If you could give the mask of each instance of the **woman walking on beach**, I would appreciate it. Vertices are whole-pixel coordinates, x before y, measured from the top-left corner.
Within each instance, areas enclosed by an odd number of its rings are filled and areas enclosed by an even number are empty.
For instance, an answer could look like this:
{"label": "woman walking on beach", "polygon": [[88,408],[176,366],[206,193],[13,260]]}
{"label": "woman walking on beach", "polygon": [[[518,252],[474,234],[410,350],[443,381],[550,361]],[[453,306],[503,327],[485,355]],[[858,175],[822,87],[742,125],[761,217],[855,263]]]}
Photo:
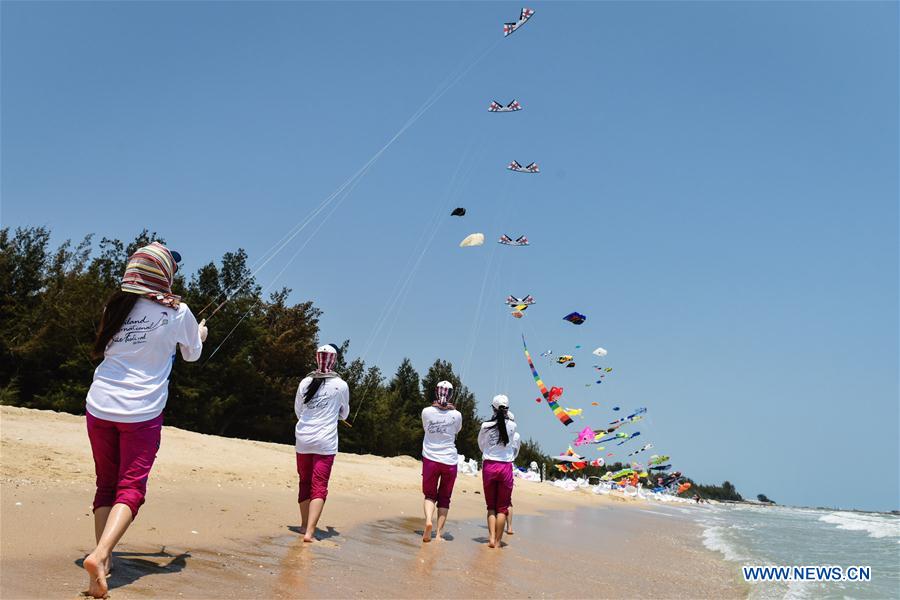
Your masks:
{"label": "woman walking on beach", "polygon": [[301,381],[295,399],[295,410],[298,420],[295,431],[296,443],[296,462],[299,479],[299,501],[301,516],[301,531],[304,535],[303,542],[314,542],[317,523],[321,515],[328,492],[328,484],[335,456],[338,450],[338,421],[346,419],[349,414],[349,387],[333,369],[337,361],[337,349],[332,344],[318,347],[316,354],[316,369]]}
{"label": "woman walking on beach", "polygon": [[500,547],[513,489],[513,479],[512,464],[519,451],[520,437],[516,430],[516,423],[508,417],[509,399],[504,395],[497,395],[492,400],[493,415],[492,420],[483,423],[478,436],[478,444],[483,453],[482,477],[484,494],[487,508],[487,518],[490,548]]}
{"label": "woman walking on beach", "polygon": [[96,369],[86,400],[86,424],[96,470],[96,491],[93,503],[96,547],[84,560],[84,567],[90,575],[88,595],[99,598],[105,597],[108,591],[107,579],[111,566],[112,551],[134,519],[145,499],[147,481],[160,444],[164,409],[167,401],[169,377],[178,345],[184,360],[192,362],[200,357],[207,332],[204,320],[199,325],[188,307],[170,290],[180,256],[156,241],[139,249],[129,258],[119,291],[113,294],[104,307],[93,350],[94,358],[103,360]]}
{"label": "woman walking on beach", "polygon": [[436,538],[440,541],[449,510],[451,495],[457,475],[458,454],[455,444],[456,437],[462,427],[462,415],[451,402],[453,390],[452,384],[446,380],[437,383],[434,403],[422,411],[422,420],[424,431],[422,454],[422,487],[424,498],[425,526],[423,536],[423,542],[431,542],[435,507],[437,511],[437,525]]}

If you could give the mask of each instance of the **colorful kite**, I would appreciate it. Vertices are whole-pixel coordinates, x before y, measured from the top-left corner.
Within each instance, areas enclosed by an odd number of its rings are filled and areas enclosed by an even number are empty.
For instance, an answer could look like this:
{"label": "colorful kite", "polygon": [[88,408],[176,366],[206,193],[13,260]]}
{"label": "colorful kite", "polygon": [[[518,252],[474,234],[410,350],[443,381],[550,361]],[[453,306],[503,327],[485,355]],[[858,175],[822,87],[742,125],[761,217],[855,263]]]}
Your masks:
{"label": "colorful kite", "polygon": [[574,441],[575,446],[578,446],[591,443],[595,438],[596,434],[590,427],[586,427],[579,433],[575,443]]}
{"label": "colorful kite", "polygon": [[540,172],[538,165],[534,162],[530,163],[524,167],[521,164],[514,160],[507,167],[507,169],[515,172],[524,173],[536,174]]}
{"label": "colorful kite", "polygon": [[556,400],[562,393],[562,389],[554,387],[551,391],[557,392],[553,397],[548,390],[537,372],[527,348],[526,340],[523,334],[522,338],[525,356],[536,384],[543,397],[555,415],[563,425],[568,426],[574,421],[571,418],[558,404]]}
{"label": "colorful kite", "polygon": [[517,100],[513,100],[505,106],[500,103],[496,101],[492,101],[489,106],[489,111],[492,112],[502,113],[505,112],[513,112],[521,110],[522,108],[520,104]]}
{"label": "colorful kite", "polygon": [[583,409],[565,408],[565,411],[570,417],[581,416],[583,412]]}
{"label": "colorful kite", "polygon": [[[510,306],[527,305],[531,305],[535,303],[533,296],[529,294],[524,297],[520,299],[516,297],[511,295],[507,296],[505,303]],[[545,353],[541,354],[541,356],[545,356],[553,353],[549,350]]]}
{"label": "colorful kite", "polygon": [[574,357],[571,355],[561,355],[556,359],[559,364],[564,364],[572,361]]}
{"label": "colorful kite", "polygon": [[618,443],[617,446],[623,445],[632,439],[636,437],[640,436],[640,432],[638,431],[629,435],[629,436]]}
{"label": "colorful kite", "polygon": [[535,11],[529,8],[522,8],[517,22],[504,23],[503,28],[504,38],[510,35],[526,23],[533,15]]}
{"label": "colorful kite", "polygon": [[649,461],[648,461],[650,465],[660,465],[664,463],[670,459],[670,455],[651,455]]}
{"label": "colorful kite", "polygon": [[563,319],[573,324],[578,325],[582,324],[586,320],[586,316],[577,312],[573,312],[563,317]]}

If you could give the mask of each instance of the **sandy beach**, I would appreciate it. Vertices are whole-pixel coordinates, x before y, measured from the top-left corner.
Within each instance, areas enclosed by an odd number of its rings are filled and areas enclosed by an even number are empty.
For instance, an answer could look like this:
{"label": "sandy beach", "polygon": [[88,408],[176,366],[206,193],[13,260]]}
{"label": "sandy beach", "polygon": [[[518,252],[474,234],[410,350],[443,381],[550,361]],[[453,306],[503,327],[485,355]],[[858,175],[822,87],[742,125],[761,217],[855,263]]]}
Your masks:
{"label": "sandy beach", "polygon": [[[216,437],[165,426],[160,452],[149,483],[147,501],[117,550],[110,588],[111,598],[461,597],[487,596],[528,597],[743,597],[747,593],[735,569],[702,547],[695,524],[654,513],[653,506],[517,480],[514,495],[516,533],[500,551],[487,549],[480,478],[462,475],[457,480],[448,528],[451,540],[424,545],[421,541],[420,463],[409,457],[386,458],[345,454],[337,456],[317,545],[303,544],[295,530],[299,522],[293,446]],[[93,467],[83,417],[3,406],[0,410],[0,593],[1,598],[75,598],[87,585],[80,561],[92,547]]]}

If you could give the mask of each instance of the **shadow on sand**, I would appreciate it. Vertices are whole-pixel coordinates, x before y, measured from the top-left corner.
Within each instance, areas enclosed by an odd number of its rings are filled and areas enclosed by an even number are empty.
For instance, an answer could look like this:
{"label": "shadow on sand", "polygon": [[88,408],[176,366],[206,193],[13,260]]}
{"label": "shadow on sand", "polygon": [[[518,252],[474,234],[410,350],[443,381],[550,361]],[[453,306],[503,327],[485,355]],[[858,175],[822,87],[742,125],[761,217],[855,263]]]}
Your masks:
{"label": "shadow on sand", "polygon": [[[315,536],[316,540],[321,541],[340,536],[340,532],[331,526],[327,526],[325,529],[317,528],[316,534]],[[303,535],[300,529],[300,526],[286,526],[291,531],[299,535]]]}
{"label": "shadow on sand", "polygon": [[[108,580],[109,590],[130,584],[147,575],[180,573],[186,566],[187,559],[191,556],[188,552],[177,554],[168,553],[163,546],[159,552],[113,552],[113,557],[111,574]],[[83,568],[84,557],[74,561],[77,566]],[[164,560],[150,560],[154,558]]]}

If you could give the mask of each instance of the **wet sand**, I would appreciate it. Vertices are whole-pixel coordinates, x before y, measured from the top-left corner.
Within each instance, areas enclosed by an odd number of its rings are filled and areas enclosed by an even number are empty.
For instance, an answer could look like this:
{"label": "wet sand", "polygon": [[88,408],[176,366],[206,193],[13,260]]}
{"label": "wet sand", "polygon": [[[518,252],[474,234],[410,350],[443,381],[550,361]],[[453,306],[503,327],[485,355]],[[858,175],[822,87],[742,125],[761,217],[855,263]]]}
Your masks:
{"label": "wet sand", "polygon": [[[136,598],[463,597],[502,595],[513,597],[741,597],[747,594],[732,568],[701,546],[698,528],[687,521],[655,514],[651,507],[517,480],[514,496],[516,533],[504,549],[487,549],[479,478],[462,475],[458,478],[448,528],[452,541],[421,544],[420,463],[408,457],[337,456],[318,544],[303,544],[294,529],[299,524],[293,446],[221,438],[165,427],[159,456],[150,479],[147,503],[118,548],[110,585],[112,598]],[[92,546],[93,467],[82,417],[3,406],[0,415],[0,598],[75,598],[87,585],[81,561]]]}

